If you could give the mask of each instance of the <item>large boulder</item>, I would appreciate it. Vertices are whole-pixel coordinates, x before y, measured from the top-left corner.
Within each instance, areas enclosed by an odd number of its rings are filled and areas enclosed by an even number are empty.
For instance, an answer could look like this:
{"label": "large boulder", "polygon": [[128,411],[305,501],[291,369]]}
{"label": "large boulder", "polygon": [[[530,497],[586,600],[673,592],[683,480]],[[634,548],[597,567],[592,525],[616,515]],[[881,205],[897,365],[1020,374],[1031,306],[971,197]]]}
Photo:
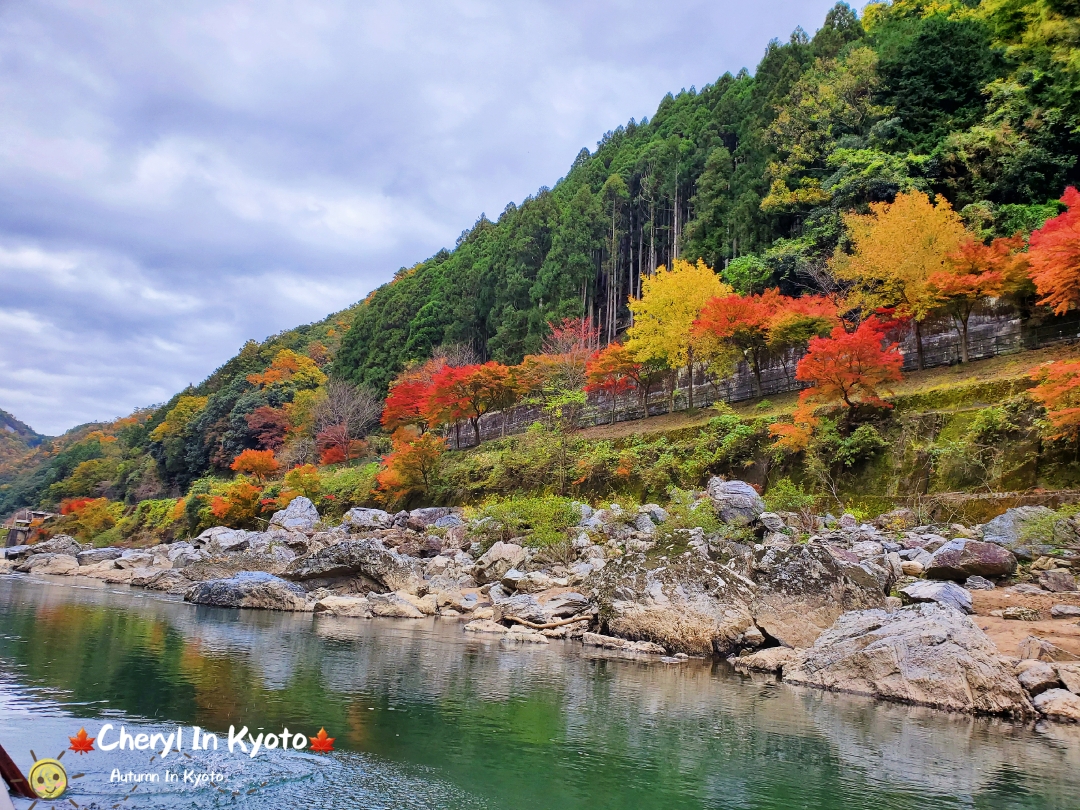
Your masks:
{"label": "large boulder", "polygon": [[1043,506],[1023,506],[1010,509],[982,526],[983,541],[999,545],[1012,551],[1018,558],[1029,561],[1052,550],[1053,546],[1034,538],[1028,539],[1024,537],[1025,529],[1035,522],[1044,520],[1054,514],[1053,510]]}
{"label": "large boulder", "polygon": [[211,580],[197,583],[185,592],[184,599],[192,603],[219,607],[252,608],[287,611],[303,611],[306,605],[306,592],[300,586],[264,572],[242,572],[230,578]]}
{"label": "large boulder", "polygon": [[473,575],[478,583],[484,584],[501,580],[506,573],[524,562],[526,558],[526,551],[521,545],[499,541],[478,559],[473,570]]}
{"label": "large boulder", "polygon": [[707,493],[718,516],[726,523],[740,526],[749,524],[757,519],[767,509],[759,494],[748,483],[738,480],[726,481],[715,476],[708,482]]}
{"label": "large boulder", "polygon": [[372,616],[371,603],[366,597],[343,596],[331,595],[322,598],[315,603],[314,610],[315,614],[323,613],[335,616],[359,618],[366,618]]}
{"label": "large boulder", "polygon": [[122,555],[124,550],[120,548],[107,547],[105,548],[97,548],[79,552],[76,557],[80,566],[94,565],[104,561],[117,559]]}
{"label": "large boulder", "polygon": [[1052,570],[1040,572],[1039,577],[1039,583],[1043,589],[1055,593],[1060,593],[1073,592],[1077,590],[1077,586],[1075,578],[1069,570],[1063,569],[1054,569]]}
{"label": "large boulder", "polygon": [[319,579],[334,579],[353,576],[361,576],[390,591],[405,590],[415,593],[420,581],[408,558],[387,549],[377,539],[367,538],[342,541],[296,559],[288,565],[283,576],[289,579],[299,581]]}
{"label": "large boulder", "polygon": [[1039,712],[1054,720],[1070,722],[1080,722],[1080,697],[1065,689],[1049,689],[1035,697],[1034,704]]}
{"label": "large boulder", "polygon": [[27,555],[46,554],[58,554],[75,556],[84,551],[91,549],[90,544],[82,544],[69,535],[61,534],[43,542],[28,547]]}
{"label": "large boulder", "polygon": [[65,575],[76,573],[79,566],[77,558],[70,554],[46,553],[48,554],[36,554],[29,557],[18,566],[14,570],[26,573],[57,575]]}
{"label": "large boulder", "polygon": [[393,516],[383,510],[357,507],[346,512],[341,525],[346,529],[356,531],[365,531],[387,529],[391,528],[394,524]]}
{"label": "large boulder", "polygon": [[274,513],[269,524],[270,529],[279,528],[289,531],[314,532],[317,525],[320,521],[320,517],[314,504],[306,497],[300,496],[293,499],[285,509]]}
{"label": "large boulder", "polygon": [[758,587],[751,604],[752,616],[757,627],[786,647],[807,647],[845,611],[885,607],[886,585],[882,572],[822,543],[813,542],[805,544],[794,544],[787,548],[768,548],[758,554],[753,565],[753,577]]}
{"label": "large boulder", "polygon": [[924,574],[928,579],[964,581],[971,576],[979,576],[994,579],[1011,575],[1016,571],[1017,561],[1015,555],[1004,547],[993,543],[972,540],[956,539],[945,544],[934,552]]}
{"label": "large boulder", "polygon": [[920,580],[900,589],[901,598],[908,604],[919,603],[938,603],[952,608],[966,614],[974,613],[972,599],[969,591],[953,582]]}
{"label": "large boulder", "polygon": [[1034,710],[1018,679],[1004,665],[995,646],[969,617],[940,604],[922,603],[894,611],[874,610],[847,612],[808,649],[800,651],[784,669],[783,680],[793,683],[964,712],[1029,716]]}
{"label": "large boulder", "polygon": [[201,546],[209,555],[216,556],[238,552],[248,549],[250,542],[249,533],[243,530],[233,529],[226,527],[212,527],[201,533],[195,540],[195,544]]}

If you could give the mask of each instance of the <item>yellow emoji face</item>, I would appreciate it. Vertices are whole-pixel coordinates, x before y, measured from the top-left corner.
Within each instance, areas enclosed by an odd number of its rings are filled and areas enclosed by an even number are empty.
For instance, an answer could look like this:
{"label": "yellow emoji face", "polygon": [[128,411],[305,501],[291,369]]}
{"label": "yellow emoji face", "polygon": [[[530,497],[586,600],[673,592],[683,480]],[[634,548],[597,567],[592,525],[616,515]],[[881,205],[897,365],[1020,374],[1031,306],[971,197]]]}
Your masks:
{"label": "yellow emoji face", "polygon": [[62,764],[54,759],[42,759],[35,762],[29,773],[29,779],[32,789],[36,795],[43,799],[53,799],[58,797],[66,790],[68,781],[66,772]]}

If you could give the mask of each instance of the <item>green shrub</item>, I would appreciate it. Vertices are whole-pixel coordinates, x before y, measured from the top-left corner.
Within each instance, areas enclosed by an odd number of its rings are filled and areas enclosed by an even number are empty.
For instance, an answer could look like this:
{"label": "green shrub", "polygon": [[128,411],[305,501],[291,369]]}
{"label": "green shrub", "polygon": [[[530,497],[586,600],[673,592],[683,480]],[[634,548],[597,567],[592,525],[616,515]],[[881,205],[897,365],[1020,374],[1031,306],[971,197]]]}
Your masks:
{"label": "green shrub", "polygon": [[505,542],[523,537],[528,545],[538,547],[554,546],[566,541],[568,530],[580,521],[580,513],[569,498],[554,496],[517,496],[507,499],[491,500],[476,508],[468,510],[469,516],[475,519],[488,519],[478,538],[485,550],[500,539]]}
{"label": "green shrub", "polygon": [[790,478],[782,478],[769,486],[762,498],[770,512],[800,512],[813,509],[817,503],[817,496],[805,492],[802,487],[792,482]]}

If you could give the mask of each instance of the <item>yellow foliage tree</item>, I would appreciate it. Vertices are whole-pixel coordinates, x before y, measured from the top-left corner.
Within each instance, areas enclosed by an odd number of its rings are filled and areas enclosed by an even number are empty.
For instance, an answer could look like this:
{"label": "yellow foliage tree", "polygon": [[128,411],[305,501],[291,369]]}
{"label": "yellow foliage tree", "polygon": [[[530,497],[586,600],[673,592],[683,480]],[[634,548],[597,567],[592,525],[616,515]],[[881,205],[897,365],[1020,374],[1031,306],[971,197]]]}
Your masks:
{"label": "yellow foliage tree", "polygon": [[263,372],[246,376],[249,382],[260,387],[290,384],[296,389],[314,389],[324,384],[327,378],[312,359],[289,349],[282,349],[275,356],[270,366]]}
{"label": "yellow foliage tree", "polygon": [[168,411],[164,420],[151,432],[151,439],[158,442],[163,442],[167,439],[179,436],[190,421],[206,407],[209,398],[205,396],[181,396],[174,407]]}
{"label": "yellow foliage tree", "polygon": [[630,299],[629,307],[633,314],[634,322],[627,333],[626,347],[638,363],[661,362],[674,371],[685,366],[690,376],[689,407],[693,408],[693,371],[696,341],[692,327],[705,305],[711,298],[732,294],[732,288],[722,283],[717,275],[700,260],[695,264],[676,259],[669,270],[661,265],[653,275],[642,280],[642,293],[639,299]]}
{"label": "yellow foliage tree", "polygon": [[837,278],[855,283],[847,304],[868,313],[883,307],[895,307],[898,314],[914,320],[920,370],[923,365],[921,323],[940,303],[937,291],[928,283],[931,276],[945,268],[948,256],[957,251],[968,235],[959,216],[943,197],[932,201],[922,192],[912,191],[897,195],[893,203],[873,203],[870,215],[848,214],[844,219],[852,246],[851,254],[838,250],[830,263]]}

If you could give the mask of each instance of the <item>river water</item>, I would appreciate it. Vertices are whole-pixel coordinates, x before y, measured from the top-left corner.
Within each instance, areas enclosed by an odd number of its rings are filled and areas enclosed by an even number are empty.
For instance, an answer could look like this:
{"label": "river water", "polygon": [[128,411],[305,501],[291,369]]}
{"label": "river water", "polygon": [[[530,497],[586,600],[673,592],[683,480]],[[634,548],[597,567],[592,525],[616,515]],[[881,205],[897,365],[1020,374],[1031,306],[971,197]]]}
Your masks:
{"label": "river water", "polygon": [[[64,755],[72,786],[55,807],[188,808],[523,808],[527,810],[721,808],[1080,808],[1080,729],[1052,725],[1026,727],[790,687],[767,677],[745,678],[718,661],[667,665],[615,657],[568,642],[513,647],[466,633],[453,620],[368,620],[196,607],[167,596],[93,583],[82,587],[0,576],[0,741],[26,774],[35,756],[56,757],[83,726],[94,737],[107,722],[134,735],[184,731],[183,751],[165,757],[131,749]],[[229,725],[276,735],[284,728],[311,736],[323,727],[334,740],[332,753],[272,750],[252,756],[226,750]],[[220,735],[218,751],[190,751],[192,725]],[[114,775],[176,773],[178,781],[136,784],[112,780]],[[183,783],[183,773],[221,775],[218,785]]]}

